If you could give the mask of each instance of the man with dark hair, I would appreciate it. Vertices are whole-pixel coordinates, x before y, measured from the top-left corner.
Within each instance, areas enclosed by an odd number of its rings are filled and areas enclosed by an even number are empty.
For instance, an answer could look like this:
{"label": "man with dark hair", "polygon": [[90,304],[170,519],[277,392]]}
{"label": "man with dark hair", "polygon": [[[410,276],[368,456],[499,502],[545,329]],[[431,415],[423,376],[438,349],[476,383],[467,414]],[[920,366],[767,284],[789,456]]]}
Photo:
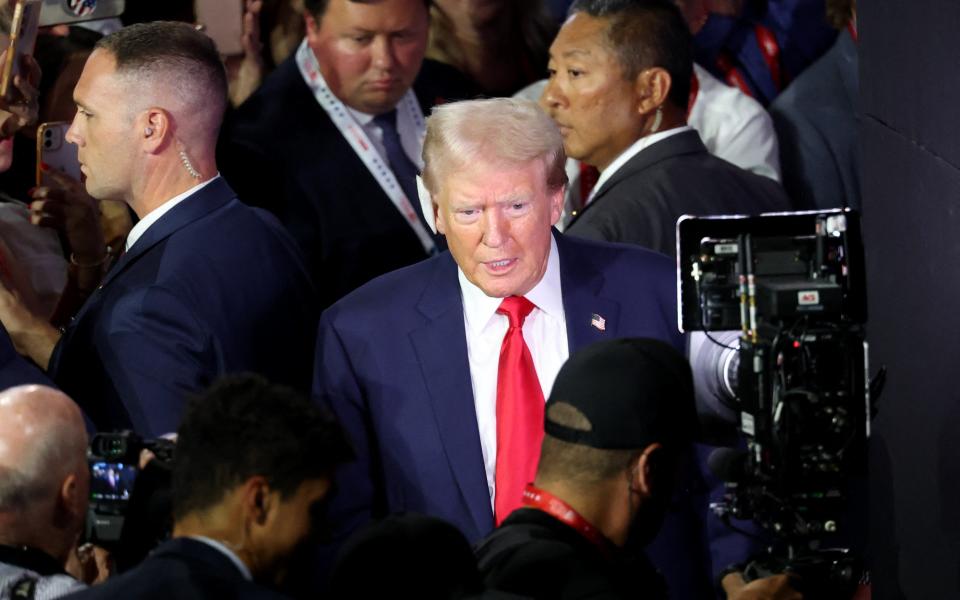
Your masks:
{"label": "man with dark hair", "polygon": [[425,110],[441,101],[465,97],[468,86],[453,68],[423,59],[429,32],[429,2],[422,0],[316,0],[306,2],[306,36],[296,53],[278,67],[255,94],[239,108],[221,135],[221,154],[225,177],[240,190],[240,196],[274,211],[300,245],[325,307],[377,275],[420,261],[436,252],[438,241],[426,225],[417,200],[415,177],[419,169]]}
{"label": "man with dark hair", "polygon": [[[523,506],[476,548],[481,572],[489,588],[542,599],[605,598],[694,598],[676,590],[667,590],[663,580],[642,552],[660,528],[669,505],[679,459],[694,437],[696,421],[692,375],[684,356],[659,339],[629,338],[596,343],[573,355],[560,370],[546,406],[545,434],[535,481],[526,487]],[[731,598],[797,598],[783,577],[742,591]]]}
{"label": "man with dark hair", "polygon": [[[88,60],[73,95],[79,109],[66,139],[78,146],[87,191],[95,198],[125,201],[140,219],[126,238],[126,251],[62,334],[24,308],[0,286],[0,317],[18,350],[46,369],[54,381],[74,398],[100,429],[132,428],[148,437],[177,429],[187,393],[202,389],[224,372],[253,371],[302,390],[309,384],[316,297],[294,244],[272,216],[243,205],[218,173],[214,158],[216,138],[226,104],[226,77],[213,41],[185,23],[157,22],[131,26],[101,40]],[[105,251],[101,260],[83,267],[99,267],[112,258]]]}
{"label": "man with dark hair", "polygon": [[579,0],[571,7],[571,15],[552,44],[549,80],[540,102],[562,130],[566,154],[599,169],[600,176],[583,209],[574,217],[566,230],[573,235],[594,239],[634,243],[671,255],[675,253],[675,223],[682,214],[754,213],[788,209],[787,198],[775,181],[743,170],[709,153],[695,130],[686,124],[692,67],[691,35],[682,14],[671,0]]}
{"label": "man with dark hair", "polygon": [[333,419],[301,395],[288,388],[270,384],[260,376],[242,375],[223,379],[204,394],[190,402],[178,435],[173,470],[174,538],[153,552],[138,568],[76,597],[81,598],[279,598],[268,588],[282,583],[293,555],[309,540],[336,467],[352,457],[343,432]]}

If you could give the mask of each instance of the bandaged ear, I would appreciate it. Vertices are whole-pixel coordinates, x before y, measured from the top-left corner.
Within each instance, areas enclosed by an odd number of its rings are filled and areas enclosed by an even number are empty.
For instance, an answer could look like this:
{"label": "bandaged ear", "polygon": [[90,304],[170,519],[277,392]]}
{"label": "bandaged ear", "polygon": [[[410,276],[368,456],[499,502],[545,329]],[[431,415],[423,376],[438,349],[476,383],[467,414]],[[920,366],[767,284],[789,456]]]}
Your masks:
{"label": "bandaged ear", "polygon": [[437,234],[437,230],[435,212],[433,206],[433,202],[429,191],[426,187],[421,176],[417,174],[416,179],[416,183],[419,200],[423,214],[428,225],[434,234]]}

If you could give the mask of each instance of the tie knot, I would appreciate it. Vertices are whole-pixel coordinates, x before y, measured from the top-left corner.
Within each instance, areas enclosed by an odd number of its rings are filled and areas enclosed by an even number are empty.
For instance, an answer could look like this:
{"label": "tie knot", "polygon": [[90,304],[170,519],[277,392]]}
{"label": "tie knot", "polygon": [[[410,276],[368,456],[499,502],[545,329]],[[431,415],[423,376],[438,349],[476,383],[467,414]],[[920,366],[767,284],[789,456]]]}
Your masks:
{"label": "tie knot", "polygon": [[397,120],[397,113],[396,109],[391,110],[391,111],[375,116],[373,120],[375,124],[379,126],[382,129],[388,129],[394,132],[397,128],[396,122]]}
{"label": "tie knot", "polygon": [[525,319],[536,306],[523,296],[510,296],[504,298],[497,310],[497,312],[508,317],[510,328],[518,328],[522,326]]}

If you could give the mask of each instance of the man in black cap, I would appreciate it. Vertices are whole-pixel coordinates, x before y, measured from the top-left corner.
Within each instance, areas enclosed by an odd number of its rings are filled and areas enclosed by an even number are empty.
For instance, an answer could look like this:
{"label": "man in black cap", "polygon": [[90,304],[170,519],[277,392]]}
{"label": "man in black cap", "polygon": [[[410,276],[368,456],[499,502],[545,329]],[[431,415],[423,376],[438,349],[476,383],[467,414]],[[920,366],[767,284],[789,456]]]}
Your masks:
{"label": "man in black cap", "polygon": [[[670,345],[655,339],[634,338],[599,342],[573,355],[559,372],[546,407],[545,433],[536,479],[525,491],[523,508],[516,510],[477,549],[480,569],[488,588],[540,598],[667,598],[665,582],[646,558],[642,548],[656,535],[668,507],[678,464],[695,434],[696,422],[692,377],[687,360]],[[766,598],[780,600],[799,598],[783,575],[743,585],[742,579],[727,589],[729,599]]]}

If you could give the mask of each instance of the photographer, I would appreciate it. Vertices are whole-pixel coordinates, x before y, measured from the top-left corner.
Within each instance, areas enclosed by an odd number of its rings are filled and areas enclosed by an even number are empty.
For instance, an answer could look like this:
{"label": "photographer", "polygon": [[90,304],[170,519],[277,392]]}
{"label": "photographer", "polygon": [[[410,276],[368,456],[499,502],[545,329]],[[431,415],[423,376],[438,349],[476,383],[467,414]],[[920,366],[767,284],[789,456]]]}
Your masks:
{"label": "photographer", "polygon": [[340,427],[314,405],[288,388],[269,384],[259,376],[241,375],[224,379],[190,404],[178,433],[173,470],[173,539],[158,548],[138,567],[98,587],[79,594],[77,598],[146,598],[199,597],[222,598],[272,598],[280,596],[268,588],[281,584],[295,554],[302,548],[318,525],[314,521],[328,491],[333,470],[352,455]]}
{"label": "photographer", "polygon": [[[539,598],[666,598],[669,592],[664,580],[647,559],[643,548],[656,536],[667,510],[682,454],[694,433],[693,384],[689,366],[683,356],[665,343],[652,339],[632,338],[597,343],[572,356],[560,370],[546,407],[546,429],[535,483],[526,489],[523,505],[477,548],[480,569],[488,588]],[[793,600],[800,597],[789,587],[786,576],[759,580],[745,586],[732,575],[725,583],[729,598],[738,600],[759,599]]]}
{"label": "photographer", "polygon": [[11,388],[0,393],[0,598],[55,598],[83,587],[81,583],[67,574],[65,567],[82,531],[88,503],[89,477],[86,459],[87,438],[83,419],[78,408],[66,395],[47,387],[32,385]]}

